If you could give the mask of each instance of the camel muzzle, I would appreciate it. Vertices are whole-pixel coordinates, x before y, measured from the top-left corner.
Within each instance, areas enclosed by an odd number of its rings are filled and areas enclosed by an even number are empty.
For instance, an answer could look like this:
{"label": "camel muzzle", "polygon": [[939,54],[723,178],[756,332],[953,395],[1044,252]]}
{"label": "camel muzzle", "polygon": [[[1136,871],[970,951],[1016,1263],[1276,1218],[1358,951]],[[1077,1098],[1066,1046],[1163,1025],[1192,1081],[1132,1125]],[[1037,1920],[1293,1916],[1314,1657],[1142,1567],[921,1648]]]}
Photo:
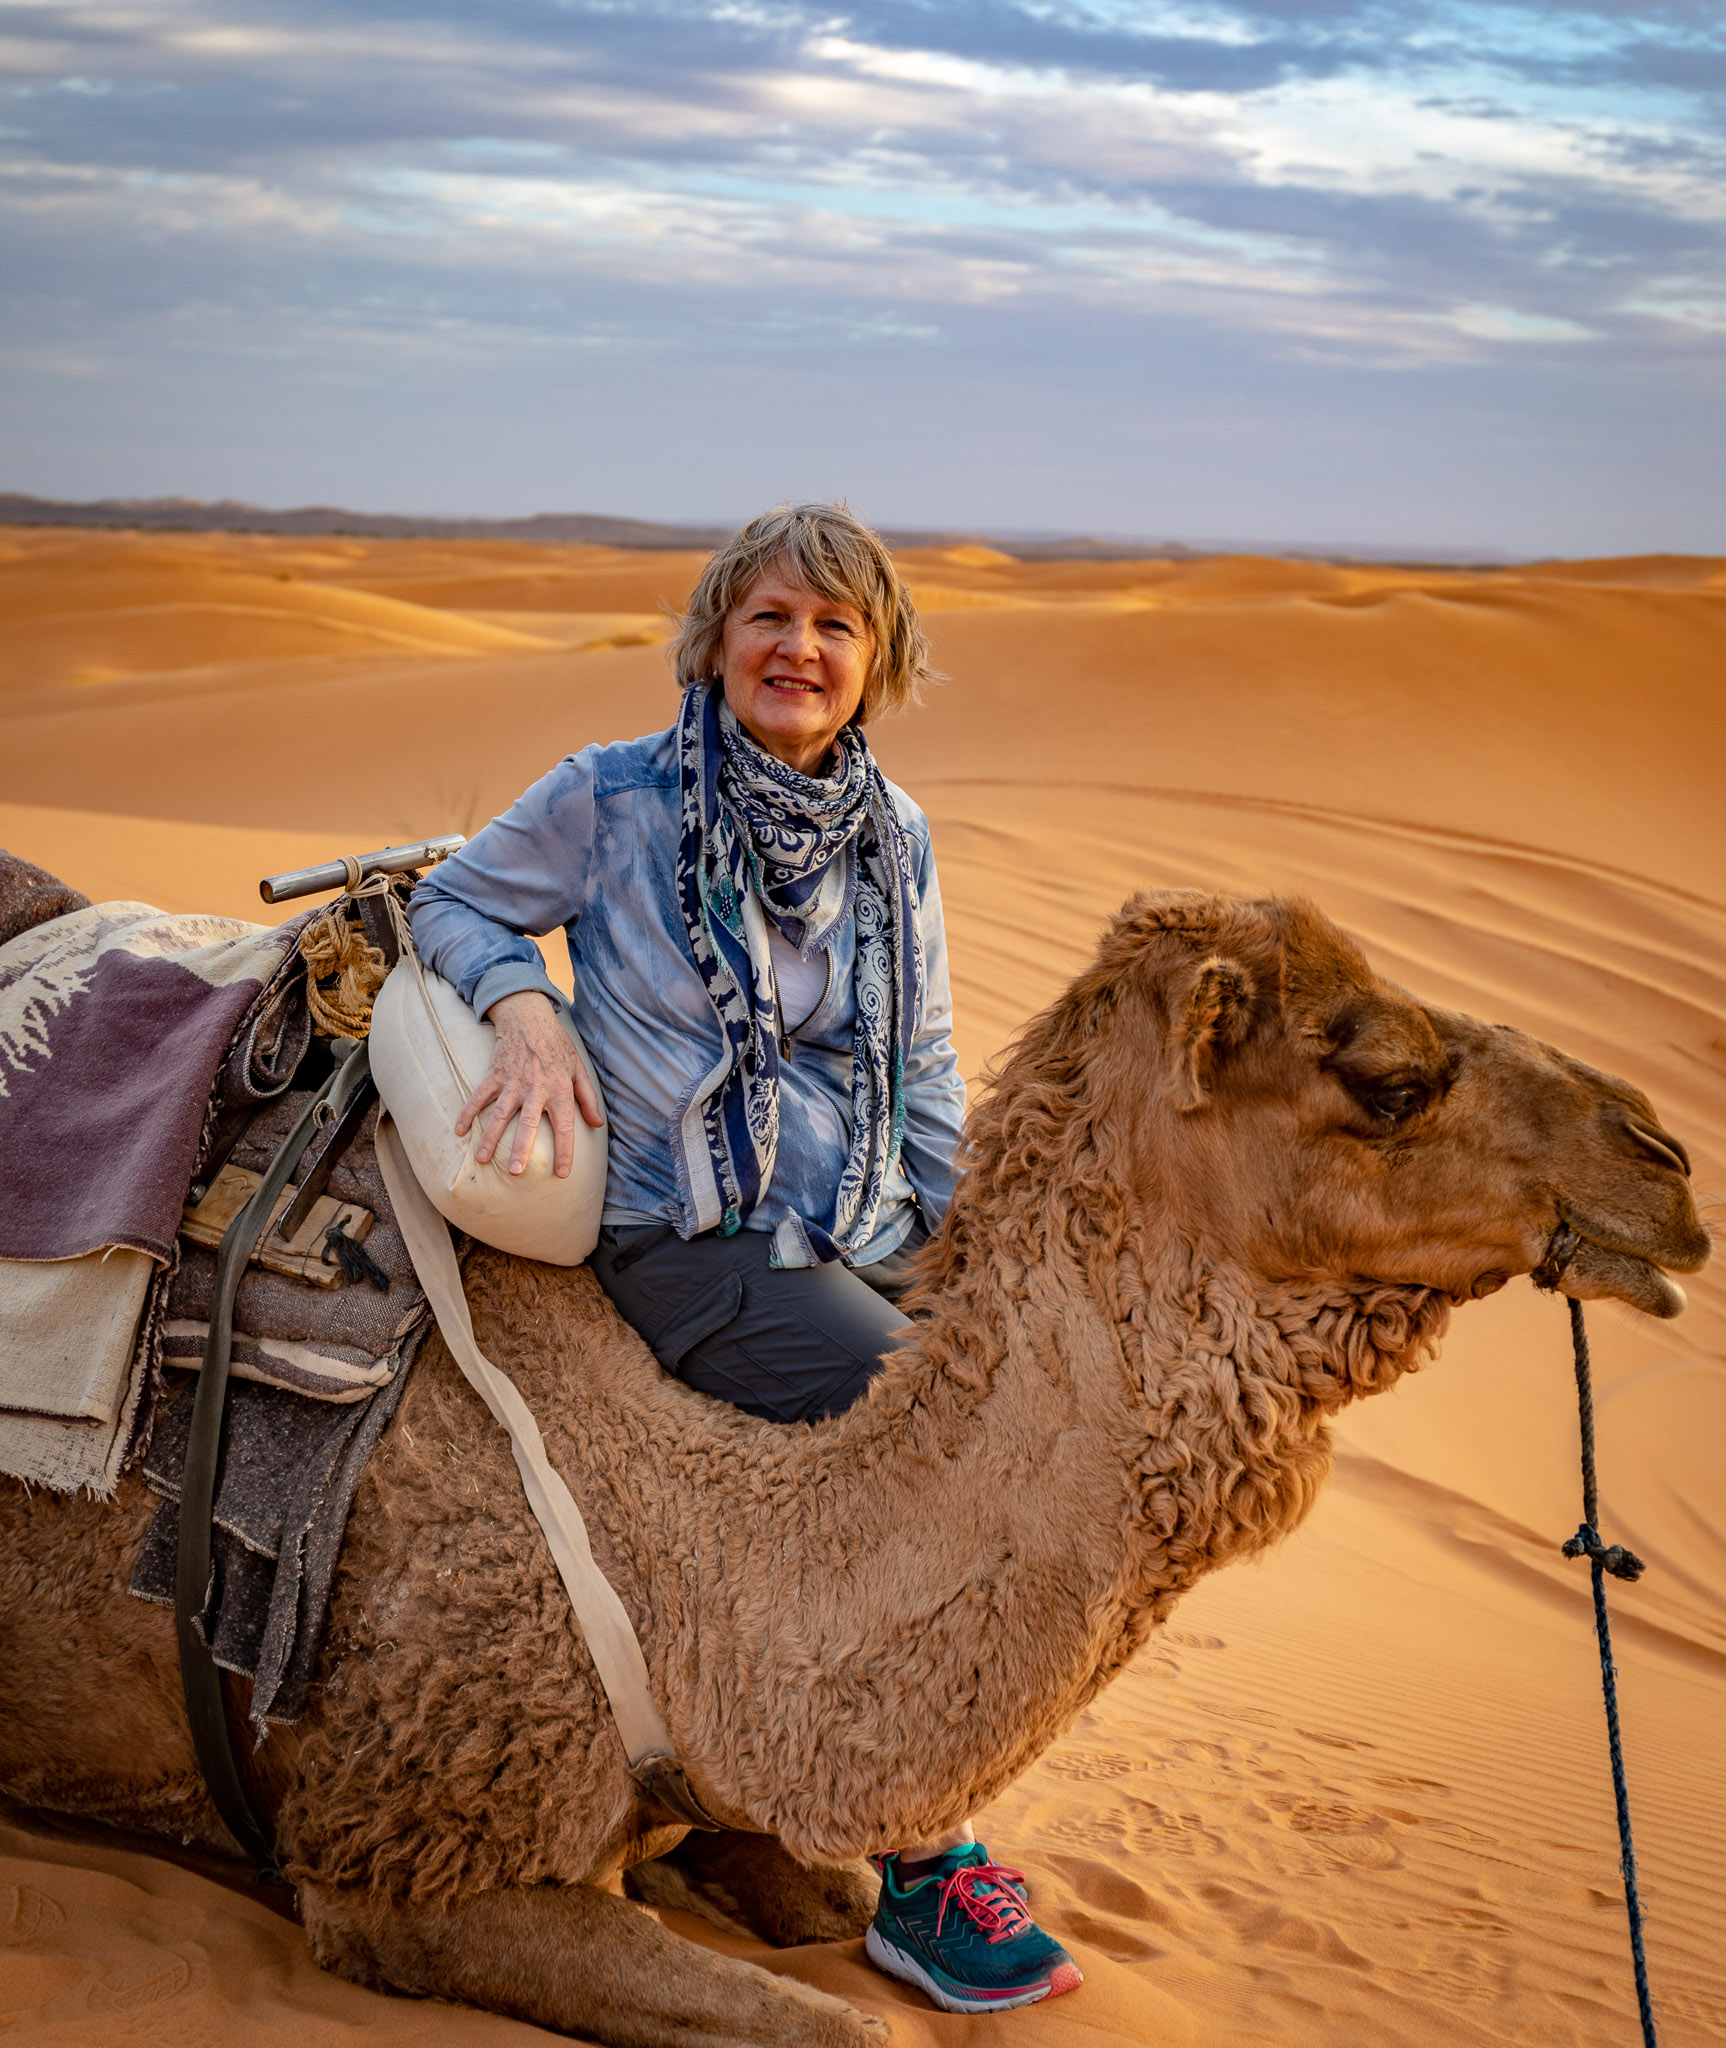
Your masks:
{"label": "camel muzzle", "polygon": [[1609,1248],[1582,1234],[1567,1221],[1561,1221],[1542,1261],[1532,1275],[1536,1285],[1578,1301],[1614,1298],[1657,1319],[1670,1320],[1682,1314],[1687,1305],[1686,1292],[1651,1259],[1625,1250]]}

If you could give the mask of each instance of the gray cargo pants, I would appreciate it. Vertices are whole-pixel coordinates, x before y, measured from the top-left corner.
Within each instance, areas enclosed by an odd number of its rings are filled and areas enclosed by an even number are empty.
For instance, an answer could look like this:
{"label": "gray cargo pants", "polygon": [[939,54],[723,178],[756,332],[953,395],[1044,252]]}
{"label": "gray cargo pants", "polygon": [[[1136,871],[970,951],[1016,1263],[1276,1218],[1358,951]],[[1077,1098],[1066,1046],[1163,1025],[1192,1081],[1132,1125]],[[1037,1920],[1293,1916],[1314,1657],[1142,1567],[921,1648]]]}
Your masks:
{"label": "gray cargo pants", "polygon": [[590,1263],[606,1293],[651,1347],[664,1368],[690,1386],[773,1422],[810,1420],[840,1413],[856,1401],[909,1320],[894,1304],[909,1283],[905,1267],[928,1236],[919,1222],[902,1250],[865,1269],[837,1265],[782,1271],[770,1267],[771,1235],[745,1229],[728,1238],[713,1233],[684,1242],[671,1225],[605,1228]]}

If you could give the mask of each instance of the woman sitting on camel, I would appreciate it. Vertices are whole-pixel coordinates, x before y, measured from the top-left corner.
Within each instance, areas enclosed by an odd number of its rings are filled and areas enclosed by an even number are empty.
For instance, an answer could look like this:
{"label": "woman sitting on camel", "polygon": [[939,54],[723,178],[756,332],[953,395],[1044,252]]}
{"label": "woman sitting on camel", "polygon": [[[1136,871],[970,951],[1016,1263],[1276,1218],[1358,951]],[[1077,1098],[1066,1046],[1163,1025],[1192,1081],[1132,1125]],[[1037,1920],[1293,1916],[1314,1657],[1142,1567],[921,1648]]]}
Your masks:
{"label": "woman sitting on camel", "polygon": [[[542,1111],[554,1126],[557,1172],[571,1170],[575,1108],[596,1127],[602,1112],[553,1009],[563,1001],[527,934],[565,928],[574,972],[573,1017],[603,1084],[610,1120],[608,1181],[594,1273],[667,1370],[693,1388],[784,1424],[838,1414],[861,1396],[907,1319],[895,1305],[913,1256],[951,1199],[965,1097],[954,1054],[944,931],[927,819],[878,769],[861,728],[870,716],[909,705],[929,669],[915,610],[880,539],[840,508],[804,505],[763,514],[709,560],[673,648],[683,705],[670,730],[568,756],[417,889],[412,924],[422,957],[498,1028],[494,1061],[457,1121],[463,1134],[487,1111],[476,1156],[484,1164],[519,1112],[510,1170],[521,1171]],[[994,1864],[969,1828],[882,1858],[882,1900],[866,1946],[875,1962],[957,2012],[1026,2005],[1079,1983],[1071,1958],[1030,1919],[1017,1875]]]}

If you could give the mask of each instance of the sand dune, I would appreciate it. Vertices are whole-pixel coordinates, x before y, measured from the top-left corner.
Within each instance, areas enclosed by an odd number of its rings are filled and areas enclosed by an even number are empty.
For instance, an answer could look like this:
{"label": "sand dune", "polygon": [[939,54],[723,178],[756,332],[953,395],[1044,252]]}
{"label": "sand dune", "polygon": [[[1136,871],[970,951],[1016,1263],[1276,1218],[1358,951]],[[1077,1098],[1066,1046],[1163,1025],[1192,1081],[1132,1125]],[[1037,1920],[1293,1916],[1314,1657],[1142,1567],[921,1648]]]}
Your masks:
{"label": "sand dune", "polygon": [[663,605],[682,605],[706,560],[703,554],[677,551],[638,551],[592,547],[552,548],[519,543],[350,542],[341,543],[341,554],[320,553],[318,574],[326,581],[436,609],[577,612],[627,611],[657,615]]}
{"label": "sand dune", "polygon": [[[952,939],[962,1061],[973,1074],[1086,957],[1101,918],[1142,885],[1304,890],[1360,937],[1379,966],[1431,998],[1516,1024],[1643,1085],[1690,1146],[1714,1215],[1726,1186],[1725,565],[1676,557],[1459,572],[1227,559],[1027,565],[969,547],[908,554],[947,681],[921,713],[877,730],[879,752],[932,816]],[[1437,1366],[1345,1418],[1337,1476],[1307,1528],[1270,1562],[1208,1580],[1128,1673],[983,1821],[993,1847],[1032,1874],[1040,1916],[1081,1954],[1087,1987],[1054,2006],[974,2024],[940,2017],[844,1947],[777,1955],[677,1924],[889,2015],[899,2043],[1095,2044],[1589,2044],[1636,2038],[1585,1576],[1556,1553],[1578,1518],[1574,1408],[1564,1314],[1523,1284],[1463,1312]],[[264,869],[483,820],[565,750],[666,723],[674,704],[659,648],[590,642],[647,630],[692,581],[699,558],[477,544],[0,535],[0,636],[54,621],[56,657],[0,691],[0,837],[91,891],[252,914]],[[1680,1323],[1593,1309],[1606,1527],[1650,1560],[1646,1579],[1613,1595],[1654,1979],[1668,2048],[1726,2040],[1719,1930],[1726,1905],[1726,1266],[1697,1277]],[[0,2015],[28,2042],[158,2038],[336,2043],[527,2039],[532,2029],[362,1993],[311,1972],[291,1926],[203,1876],[133,1852],[0,1832]],[[274,622],[222,645],[186,631],[179,668],[161,666],[160,613],[243,582],[286,590],[319,623],[362,601],[424,623],[414,646],[284,646]],[[107,661],[122,679],[73,683]],[[513,633],[506,645],[434,634]]]}
{"label": "sand dune", "polygon": [[348,656],[393,652],[459,655],[546,644],[518,629],[425,608],[388,595],[346,588],[313,577],[291,554],[266,571],[212,549],[127,535],[117,549],[109,538],[57,537],[40,546],[0,542],[0,689],[26,690],[43,685],[104,683],[132,675],[197,669],[230,660],[259,660],[329,653]]}

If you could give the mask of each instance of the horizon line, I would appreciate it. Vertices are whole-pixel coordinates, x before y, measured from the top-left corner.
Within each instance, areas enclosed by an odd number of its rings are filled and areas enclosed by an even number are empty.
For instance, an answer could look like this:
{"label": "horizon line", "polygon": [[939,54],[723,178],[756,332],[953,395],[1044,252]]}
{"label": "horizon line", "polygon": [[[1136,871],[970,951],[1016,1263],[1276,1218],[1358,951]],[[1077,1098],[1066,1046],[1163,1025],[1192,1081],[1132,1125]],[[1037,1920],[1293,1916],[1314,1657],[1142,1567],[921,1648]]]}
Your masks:
{"label": "horizon line", "polygon": [[[492,518],[445,514],[369,513],[327,503],[275,509],[232,498],[207,500],[175,495],[63,499],[0,491],[0,524],[151,531],[224,531],[376,538],[512,539],[532,544],[597,545],[649,551],[713,549],[738,528],[743,520],[653,520],[601,513],[549,512]],[[1493,546],[1403,542],[1282,541],[1197,535],[1189,538],[1045,527],[920,527],[883,522],[877,529],[892,548],[986,545],[1020,559],[1166,559],[1230,554],[1410,565],[1506,567],[1543,558]]]}

